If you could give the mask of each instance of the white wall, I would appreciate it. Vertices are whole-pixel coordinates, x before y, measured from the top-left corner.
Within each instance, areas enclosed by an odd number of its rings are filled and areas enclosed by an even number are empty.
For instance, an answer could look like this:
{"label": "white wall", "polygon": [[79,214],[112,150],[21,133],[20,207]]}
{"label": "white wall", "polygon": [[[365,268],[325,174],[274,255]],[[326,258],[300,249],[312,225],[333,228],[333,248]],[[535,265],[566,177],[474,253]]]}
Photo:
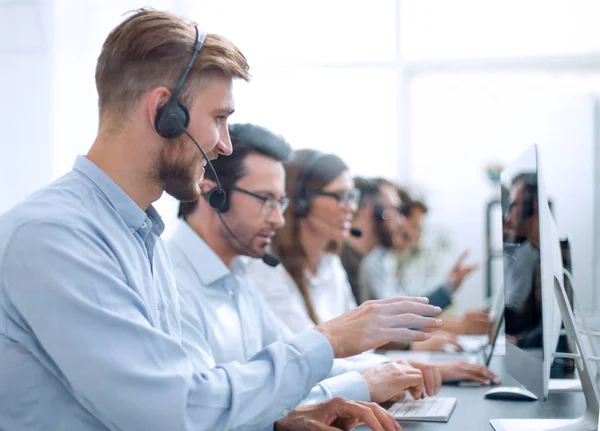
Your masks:
{"label": "white wall", "polygon": [[29,194],[51,180],[52,174],[52,166],[49,162],[52,156],[52,67],[53,57],[52,34],[53,27],[52,16],[52,0],[44,1],[0,2],[0,75],[0,82],[2,82],[2,103],[0,103],[0,127],[2,131],[0,139],[0,213],[6,211]]}

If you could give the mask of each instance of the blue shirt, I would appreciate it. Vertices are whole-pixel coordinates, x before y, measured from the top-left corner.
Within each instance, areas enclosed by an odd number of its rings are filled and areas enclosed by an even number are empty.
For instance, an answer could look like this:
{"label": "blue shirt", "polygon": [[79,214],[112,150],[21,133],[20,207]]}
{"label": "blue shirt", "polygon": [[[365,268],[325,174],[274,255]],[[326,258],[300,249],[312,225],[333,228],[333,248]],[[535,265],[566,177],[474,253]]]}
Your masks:
{"label": "blue shirt", "polygon": [[[206,341],[217,364],[232,362],[244,363],[259,351],[272,343],[292,338],[293,334],[288,328],[272,311],[247,274],[244,262],[240,258],[236,258],[230,270],[219,257],[187,223],[180,220],[173,237],[167,244],[173,263],[179,294],[182,322],[182,335],[184,344],[193,358],[197,350],[193,347]],[[304,402],[309,403],[317,402],[337,396],[363,401],[370,401],[369,389],[361,375],[356,371],[360,366],[355,362],[336,360],[330,377],[316,385]]]}
{"label": "blue shirt", "polygon": [[0,218],[0,430],[183,430],[272,429],[272,423],[292,410],[331,369],[334,354],[327,339],[316,331],[310,331],[287,342],[276,343],[258,353],[245,365],[231,364],[215,367],[207,343],[198,343],[198,361],[192,362],[182,345],[177,292],[168,255],[159,237],[164,225],[152,206],[143,212],[101,169],[84,157],[79,157],[70,173],[30,197]]}

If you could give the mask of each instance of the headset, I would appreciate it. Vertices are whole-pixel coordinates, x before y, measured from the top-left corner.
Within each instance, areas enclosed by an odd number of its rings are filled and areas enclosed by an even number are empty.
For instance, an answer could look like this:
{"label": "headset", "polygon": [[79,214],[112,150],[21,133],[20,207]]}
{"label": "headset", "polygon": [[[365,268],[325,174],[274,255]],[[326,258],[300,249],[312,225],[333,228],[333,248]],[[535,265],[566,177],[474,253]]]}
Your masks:
{"label": "headset", "polygon": [[[328,154],[320,152],[315,152],[311,157],[304,168],[301,172],[293,199],[293,211],[296,217],[301,218],[306,217],[310,209],[310,199],[307,194],[306,184],[311,173],[317,163]],[[358,238],[362,236],[362,230],[355,227],[351,227],[350,232],[351,235]],[[334,227],[338,227],[324,218],[315,216],[318,219],[327,225]]]}
{"label": "headset", "polygon": [[532,218],[535,214],[534,202],[535,198],[533,196],[529,191],[526,192],[527,195],[522,204],[522,220],[526,220]]}
{"label": "headset", "polygon": [[314,152],[305,167],[301,172],[295,191],[293,209],[295,216],[299,218],[306,217],[310,208],[310,200],[307,194],[306,186],[310,175],[316,164],[328,154],[320,152]]}
{"label": "headset", "polygon": [[166,139],[173,139],[185,134],[190,138],[202,154],[207,163],[214,175],[218,186],[210,193],[207,199],[211,207],[217,209],[221,208],[226,203],[226,193],[221,187],[220,183],[213,166],[210,160],[204,151],[193,137],[187,130],[190,120],[190,116],[187,107],[178,101],[179,96],[182,90],[186,80],[193,67],[203,45],[206,35],[205,31],[200,32],[196,24],[194,24],[196,35],[196,39],[193,52],[189,62],[186,68],[177,83],[168,102],[157,110],[154,124],[157,134]]}

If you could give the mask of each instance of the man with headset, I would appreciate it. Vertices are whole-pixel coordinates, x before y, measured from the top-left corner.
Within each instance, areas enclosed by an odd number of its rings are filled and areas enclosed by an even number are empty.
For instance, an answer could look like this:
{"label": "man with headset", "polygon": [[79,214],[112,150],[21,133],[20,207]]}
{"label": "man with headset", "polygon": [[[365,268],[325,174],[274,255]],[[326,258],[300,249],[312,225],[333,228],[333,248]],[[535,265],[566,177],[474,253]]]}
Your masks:
{"label": "man with headset", "polygon": [[[199,195],[205,165],[218,155],[229,155],[232,150],[226,120],[234,110],[231,89],[233,78],[248,79],[248,64],[239,50],[225,38],[200,32],[190,23],[169,13],[143,10],[128,17],[111,32],[103,46],[96,69],[100,122],[97,136],[87,156],[77,157],[73,170],[0,217],[0,423],[0,429],[125,430],[273,429],[273,423],[289,413],[330,370],[334,357],[352,355],[392,340],[423,339],[425,334],[407,328],[438,327],[441,323],[425,316],[441,311],[420,301],[396,300],[371,304],[286,341],[273,343],[246,363],[214,367],[206,342],[194,347],[199,350],[193,361],[182,346],[178,300],[170,260],[160,238],[164,225],[152,204],[165,191],[180,200],[195,200]],[[287,430],[304,422],[328,424],[360,418],[376,430],[397,428],[392,418],[376,406],[333,400],[320,405],[304,407],[274,425]],[[208,201],[219,208],[226,196],[219,187]],[[265,381],[273,382],[268,393],[261,389]]]}
{"label": "man with headset", "polygon": [[[266,129],[252,124],[236,124],[229,127],[232,145],[235,149],[232,155],[214,161],[213,166],[227,197],[226,203],[219,209],[213,209],[204,198],[194,202],[180,202],[179,216],[181,220],[173,237],[167,244],[172,257],[179,294],[184,345],[193,346],[206,340],[217,364],[247,361],[257,352],[274,342],[293,338],[293,334],[272,311],[246,272],[246,266],[256,262],[246,261],[239,256],[258,257],[271,266],[278,265],[278,259],[266,252],[272,238],[284,222],[282,214],[289,203],[285,193],[285,176],[282,162],[287,160],[292,150],[285,140]],[[424,385],[428,396],[436,393],[442,380],[425,365],[422,371],[407,364],[389,364],[336,360],[330,378],[320,382],[311,391],[305,402],[310,403],[338,396],[355,400],[383,402],[404,397],[406,389],[419,399]],[[208,196],[216,186],[215,177],[211,172],[207,172],[202,188],[204,196]],[[190,347],[190,354],[194,356],[194,349]]]}

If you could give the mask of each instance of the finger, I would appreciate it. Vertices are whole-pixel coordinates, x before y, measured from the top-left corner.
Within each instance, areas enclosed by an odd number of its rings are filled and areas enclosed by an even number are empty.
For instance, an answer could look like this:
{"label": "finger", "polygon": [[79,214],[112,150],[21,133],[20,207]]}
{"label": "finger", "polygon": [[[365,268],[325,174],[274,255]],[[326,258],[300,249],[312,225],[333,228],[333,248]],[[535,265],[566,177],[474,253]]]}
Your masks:
{"label": "finger", "polygon": [[442,308],[424,303],[409,301],[398,301],[382,305],[382,314],[390,316],[394,316],[402,314],[415,314],[415,315],[431,317],[439,315],[442,311]]}
{"label": "finger", "polygon": [[435,372],[433,367],[428,367],[423,370],[423,375],[426,391],[427,396],[434,396],[436,392],[436,385]]}
{"label": "finger", "polygon": [[484,367],[475,364],[466,363],[462,367],[465,380],[474,381],[478,382],[485,385],[490,385],[491,381],[488,377]]}
{"label": "finger", "polygon": [[468,372],[464,372],[460,378],[457,380],[476,382],[486,386],[490,384],[490,380],[477,374]]}
{"label": "finger", "polygon": [[418,400],[422,398],[423,398],[423,390],[422,386],[420,387],[414,387],[408,388],[408,391],[411,395],[414,400]]}
{"label": "finger", "polygon": [[406,397],[407,394],[405,390],[401,391],[396,395],[390,399],[390,401],[397,402],[403,401]]}
{"label": "finger", "polygon": [[435,391],[435,382],[434,367],[426,364],[414,361],[410,364],[421,371],[423,378],[424,385],[427,396],[433,396]]}
{"label": "finger", "polygon": [[419,371],[419,374],[408,374],[404,380],[405,384],[403,389],[407,389],[411,395],[415,400],[423,397],[424,391],[424,380],[422,375]]}
{"label": "finger", "polygon": [[462,264],[468,255],[468,251],[466,249],[459,257],[455,263],[454,266],[454,268],[456,268],[460,266],[462,266]]}
{"label": "finger", "polygon": [[476,311],[469,315],[468,317],[473,320],[478,321],[490,322],[491,318],[489,313],[484,311]]}
{"label": "finger", "polygon": [[387,430],[399,430],[400,428],[394,417],[390,415],[387,411],[375,403],[365,403],[373,412],[376,418],[383,427]]}
{"label": "finger", "polygon": [[466,266],[465,270],[467,273],[467,274],[476,270],[479,269],[479,264],[474,264]]}
{"label": "finger", "polygon": [[481,370],[482,376],[488,379],[493,383],[496,384],[500,384],[501,380],[488,368],[482,365]]}
{"label": "finger", "polygon": [[310,428],[308,429],[318,431],[339,431],[339,428],[335,427],[332,427],[323,423],[316,421],[311,421],[309,422]]}
{"label": "finger", "polygon": [[437,329],[443,325],[443,320],[430,317],[424,317],[420,315],[411,313],[401,313],[394,315],[385,315],[380,317],[377,323],[385,327],[392,328],[430,329]]}
{"label": "finger", "polygon": [[441,371],[440,369],[436,367],[432,367],[434,371],[435,385],[435,394],[436,396],[439,392],[441,388],[443,380]]}
{"label": "finger", "polygon": [[[384,428],[371,408],[366,405],[371,403],[355,402],[344,402],[338,409],[338,416],[346,418],[354,418],[359,420],[359,422],[366,424],[371,430],[378,431],[384,431]],[[386,427],[385,430],[393,429],[394,428]]]}
{"label": "finger", "polygon": [[366,301],[365,304],[371,303],[375,305],[376,304],[390,304],[400,302],[412,302],[425,304],[429,304],[429,299],[426,297],[399,296],[394,296],[396,297],[391,297],[383,299],[377,300]]}
{"label": "finger", "polygon": [[426,332],[416,331],[410,329],[404,328],[387,328],[382,330],[382,338],[388,341],[403,342],[416,342],[429,340],[432,335]]}
{"label": "finger", "polygon": [[462,351],[464,350],[462,346],[461,346],[457,340],[450,340],[446,342],[456,347],[457,349],[457,351]]}

